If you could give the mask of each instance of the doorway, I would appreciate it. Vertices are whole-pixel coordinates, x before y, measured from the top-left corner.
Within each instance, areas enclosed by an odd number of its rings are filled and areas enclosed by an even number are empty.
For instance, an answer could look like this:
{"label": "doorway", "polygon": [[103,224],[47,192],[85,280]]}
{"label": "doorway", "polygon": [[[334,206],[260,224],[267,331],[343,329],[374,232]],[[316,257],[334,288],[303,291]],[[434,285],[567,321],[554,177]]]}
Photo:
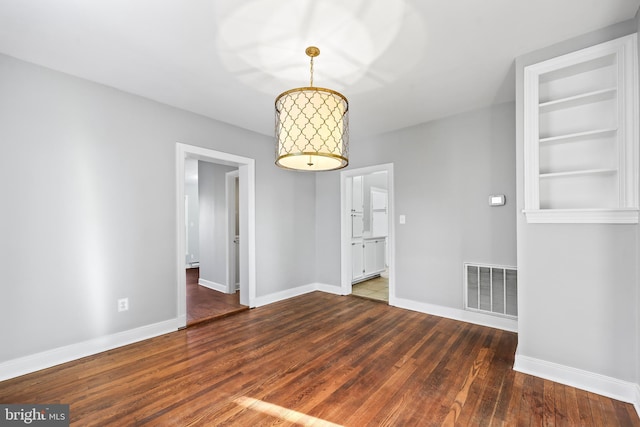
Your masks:
{"label": "doorway", "polygon": [[187,233],[185,225],[185,160],[190,159],[237,168],[238,180],[238,226],[239,234],[238,263],[239,303],[245,306],[251,307],[255,306],[256,287],[255,266],[255,163],[253,159],[243,157],[195,146],[178,143],[176,147],[176,214],[177,256],[177,312],[178,326],[182,328],[187,325],[187,278],[185,272],[185,260],[183,247],[186,248]]}
{"label": "doorway", "polygon": [[[350,170],[341,172],[341,286],[343,294],[368,294],[375,299],[382,299],[391,305],[395,305],[395,228],[393,218],[394,205],[393,182],[393,163]],[[386,298],[382,298],[381,292],[386,292]],[[368,176],[377,178],[369,180],[364,179]],[[361,289],[354,289],[354,285]]]}
{"label": "doorway", "polygon": [[185,162],[185,183],[186,247],[187,261],[186,265],[187,327],[224,317],[248,309],[248,307],[239,303],[239,270],[237,266],[237,249],[239,245],[239,214],[238,185],[239,175],[237,167],[212,163],[186,157]]}

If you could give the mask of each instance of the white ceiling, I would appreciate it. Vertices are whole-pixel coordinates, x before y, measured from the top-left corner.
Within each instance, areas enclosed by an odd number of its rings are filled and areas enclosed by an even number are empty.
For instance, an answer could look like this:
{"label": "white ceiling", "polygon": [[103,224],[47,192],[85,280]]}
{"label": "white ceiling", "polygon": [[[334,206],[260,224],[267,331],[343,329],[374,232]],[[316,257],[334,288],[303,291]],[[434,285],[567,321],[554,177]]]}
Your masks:
{"label": "white ceiling", "polygon": [[350,101],[351,139],[395,129],[514,99],[514,57],[636,16],[640,0],[241,0],[0,0],[0,49],[3,53],[268,135],[273,134],[275,96],[288,89],[309,85],[309,59],[303,52],[308,45],[317,45],[322,53],[315,61],[314,85],[341,91]]}

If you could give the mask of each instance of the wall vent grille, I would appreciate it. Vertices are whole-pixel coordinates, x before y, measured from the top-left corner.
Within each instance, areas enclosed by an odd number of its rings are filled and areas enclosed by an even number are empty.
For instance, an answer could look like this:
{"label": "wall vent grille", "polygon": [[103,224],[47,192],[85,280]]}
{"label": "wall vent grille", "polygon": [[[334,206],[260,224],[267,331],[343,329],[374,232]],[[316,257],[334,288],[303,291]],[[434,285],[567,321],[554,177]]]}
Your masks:
{"label": "wall vent grille", "polygon": [[469,263],[464,263],[464,287],[465,309],[495,315],[517,319],[517,271],[516,267],[473,264]]}

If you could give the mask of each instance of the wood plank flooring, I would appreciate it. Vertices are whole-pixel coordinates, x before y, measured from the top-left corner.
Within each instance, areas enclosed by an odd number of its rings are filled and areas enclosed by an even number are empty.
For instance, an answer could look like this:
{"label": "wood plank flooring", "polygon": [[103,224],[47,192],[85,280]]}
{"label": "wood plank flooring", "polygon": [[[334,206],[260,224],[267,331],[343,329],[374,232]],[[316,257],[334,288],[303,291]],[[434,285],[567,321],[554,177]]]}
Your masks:
{"label": "wood plank flooring", "polygon": [[72,425],[126,426],[131,425],[169,426],[212,425],[247,426],[275,425],[360,426],[439,426],[443,425],[478,426],[500,425],[517,426],[640,426],[640,420],[631,405],[513,371],[512,367],[517,339],[516,334],[405,310],[361,298],[315,292],[231,316],[0,383],[0,403],[69,403]]}
{"label": "wood plank flooring", "polygon": [[244,306],[239,303],[239,292],[232,294],[227,294],[220,292],[198,285],[199,273],[199,268],[186,269],[186,291],[187,313],[187,326],[192,326],[199,323],[215,320],[241,311],[248,310],[248,306]]}

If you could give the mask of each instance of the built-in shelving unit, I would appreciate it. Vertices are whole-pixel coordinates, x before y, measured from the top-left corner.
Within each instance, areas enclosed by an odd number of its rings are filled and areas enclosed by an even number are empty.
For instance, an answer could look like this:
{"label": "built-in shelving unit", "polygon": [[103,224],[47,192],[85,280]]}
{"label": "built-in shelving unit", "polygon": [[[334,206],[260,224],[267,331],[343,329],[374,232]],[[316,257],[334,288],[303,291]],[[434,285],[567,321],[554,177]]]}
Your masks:
{"label": "built-in shelving unit", "polygon": [[607,136],[613,136],[617,130],[617,128],[611,128],[607,129],[596,129],[584,132],[554,136],[552,137],[540,138],[538,142],[542,145],[545,144],[558,142],[559,143],[565,142],[582,141],[586,140],[600,136],[606,137]]}
{"label": "built-in shelving unit", "polygon": [[528,222],[583,222],[638,223],[638,149],[637,40],[635,34],[526,67],[524,73],[525,211]]}
{"label": "built-in shelving unit", "polygon": [[586,104],[587,103],[599,102],[615,98],[617,89],[615,87],[595,91],[550,101],[542,102],[539,104],[540,112],[544,113],[557,109],[568,108]]}

